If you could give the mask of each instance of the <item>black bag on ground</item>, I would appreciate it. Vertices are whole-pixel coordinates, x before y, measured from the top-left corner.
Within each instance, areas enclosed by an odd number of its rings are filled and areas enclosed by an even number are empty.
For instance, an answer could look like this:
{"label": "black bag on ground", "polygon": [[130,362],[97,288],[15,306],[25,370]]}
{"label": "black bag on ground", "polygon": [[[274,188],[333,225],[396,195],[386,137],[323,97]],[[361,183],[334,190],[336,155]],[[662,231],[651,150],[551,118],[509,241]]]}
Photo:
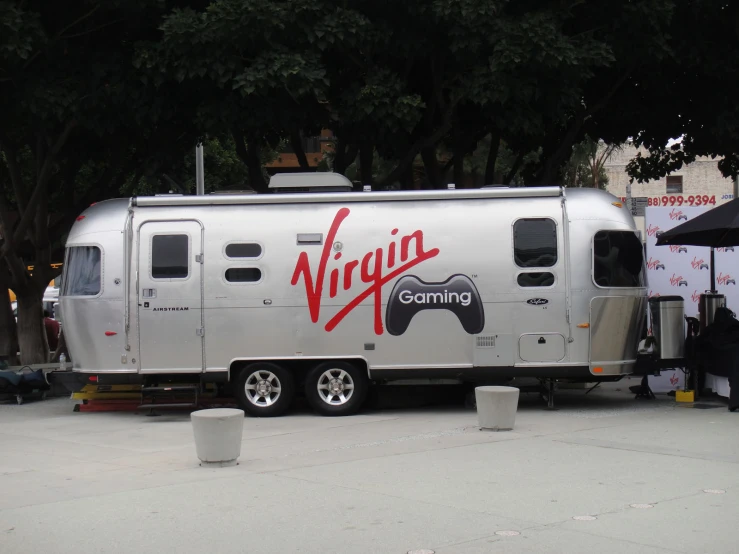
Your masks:
{"label": "black bag on ground", "polygon": [[739,324],[732,311],[727,308],[717,308],[714,320],[704,331],[700,336],[696,344],[698,357],[704,362],[703,370],[715,375],[729,378],[729,384],[731,389],[729,401],[729,408],[733,410],[739,407]]}

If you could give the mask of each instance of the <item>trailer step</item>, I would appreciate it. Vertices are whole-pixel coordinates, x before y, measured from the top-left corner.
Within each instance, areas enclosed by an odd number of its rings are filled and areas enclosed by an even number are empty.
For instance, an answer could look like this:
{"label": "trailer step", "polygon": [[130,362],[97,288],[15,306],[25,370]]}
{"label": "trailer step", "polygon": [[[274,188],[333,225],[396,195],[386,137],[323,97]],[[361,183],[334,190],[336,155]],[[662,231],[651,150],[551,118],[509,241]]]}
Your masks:
{"label": "trailer step", "polygon": [[140,389],[142,393],[145,392],[170,392],[193,391],[197,391],[200,387],[197,385],[174,385],[172,386],[151,386],[143,387]]}
{"label": "trailer step", "polygon": [[137,407],[138,409],[153,408],[181,408],[196,407],[199,405],[195,403],[151,403],[149,404],[142,404]]}

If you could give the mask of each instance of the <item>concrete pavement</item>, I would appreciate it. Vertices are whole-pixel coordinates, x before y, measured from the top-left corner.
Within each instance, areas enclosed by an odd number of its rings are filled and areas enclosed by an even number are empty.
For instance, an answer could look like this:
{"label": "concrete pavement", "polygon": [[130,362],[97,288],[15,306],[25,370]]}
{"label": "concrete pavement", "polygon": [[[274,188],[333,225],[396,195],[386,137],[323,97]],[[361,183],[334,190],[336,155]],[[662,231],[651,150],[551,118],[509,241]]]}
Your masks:
{"label": "concrete pavement", "polygon": [[666,395],[652,401],[634,400],[625,381],[586,395],[580,389],[558,392],[556,411],[547,411],[536,396],[522,394],[514,432],[478,431],[475,410],[456,406],[377,410],[346,418],[322,418],[302,409],[278,419],[245,419],[240,465],[230,468],[199,468],[187,412],[152,417],[129,413],[73,413],[73,402],[63,397],[24,405],[0,404],[0,553],[156,552],[161,553],[354,553],[402,554],[421,548],[441,554],[505,553],[583,553],[736,552],[739,541],[739,414],[729,413],[721,402],[701,400],[702,409],[678,404]]}

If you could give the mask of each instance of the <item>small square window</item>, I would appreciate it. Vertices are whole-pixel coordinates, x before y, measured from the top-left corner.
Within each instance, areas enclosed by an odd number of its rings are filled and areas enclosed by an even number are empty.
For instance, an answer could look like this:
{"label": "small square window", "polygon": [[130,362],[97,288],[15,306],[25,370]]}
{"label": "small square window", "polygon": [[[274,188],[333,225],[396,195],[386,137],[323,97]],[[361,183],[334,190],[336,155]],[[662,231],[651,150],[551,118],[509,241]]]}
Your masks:
{"label": "small square window", "polygon": [[683,194],[683,176],[669,176],[665,179],[667,179],[666,189],[666,193],[671,194]]}
{"label": "small square window", "polygon": [[514,224],[514,261],[521,268],[536,267],[553,267],[557,261],[557,240],[555,223],[550,219],[529,218],[517,220]]}
{"label": "small square window", "polygon": [[189,237],[186,235],[155,235],[152,239],[152,260],[151,275],[153,279],[178,279],[187,278],[189,273]]}

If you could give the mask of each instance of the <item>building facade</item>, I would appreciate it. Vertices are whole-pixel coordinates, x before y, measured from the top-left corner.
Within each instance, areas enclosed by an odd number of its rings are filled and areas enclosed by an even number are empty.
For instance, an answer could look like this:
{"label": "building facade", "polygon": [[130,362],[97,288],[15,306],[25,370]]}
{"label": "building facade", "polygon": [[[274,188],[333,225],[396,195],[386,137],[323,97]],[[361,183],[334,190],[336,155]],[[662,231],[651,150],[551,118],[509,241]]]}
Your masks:
{"label": "building facade", "polygon": [[[733,198],[733,180],[723,176],[718,168],[718,158],[700,157],[694,162],[685,165],[680,169],[663,178],[643,183],[635,182],[631,184],[631,197],[647,198],[648,206],[697,206],[706,205],[713,206],[725,203]],[[605,170],[609,181],[607,187],[608,192],[625,199],[629,182],[626,166],[640,151],[643,157],[648,155],[648,150],[628,144],[621,150],[616,150],[605,164]]]}

